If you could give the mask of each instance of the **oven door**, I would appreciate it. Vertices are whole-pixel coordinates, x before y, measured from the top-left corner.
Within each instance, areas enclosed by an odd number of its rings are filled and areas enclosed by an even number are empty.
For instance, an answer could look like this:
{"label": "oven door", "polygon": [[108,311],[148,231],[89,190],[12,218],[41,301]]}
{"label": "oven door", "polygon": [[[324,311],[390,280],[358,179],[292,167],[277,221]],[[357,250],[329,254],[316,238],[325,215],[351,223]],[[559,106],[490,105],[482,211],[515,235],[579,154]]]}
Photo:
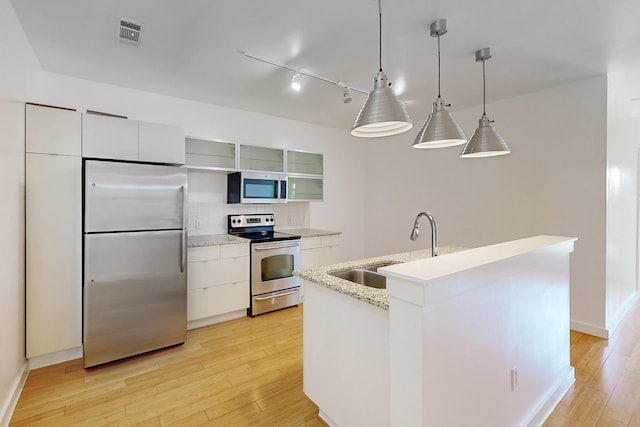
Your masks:
{"label": "oven door", "polygon": [[301,279],[293,275],[293,270],[300,268],[300,240],[287,240],[283,241],[256,243],[252,243],[251,248],[251,294],[254,296],[296,287],[300,287]]}

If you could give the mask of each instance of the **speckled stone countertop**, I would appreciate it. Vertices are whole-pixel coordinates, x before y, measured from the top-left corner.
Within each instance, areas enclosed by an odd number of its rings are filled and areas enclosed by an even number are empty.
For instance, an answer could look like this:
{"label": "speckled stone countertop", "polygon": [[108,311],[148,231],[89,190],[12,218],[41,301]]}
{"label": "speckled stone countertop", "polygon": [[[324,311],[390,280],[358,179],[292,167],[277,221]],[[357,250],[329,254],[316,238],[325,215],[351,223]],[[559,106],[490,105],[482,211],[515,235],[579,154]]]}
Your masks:
{"label": "speckled stone countertop", "polygon": [[[377,264],[386,262],[401,263],[426,258],[431,256],[431,248],[427,249],[382,256],[328,265],[319,267],[300,270],[295,270],[293,274],[306,280],[310,281],[386,310],[389,308],[389,299],[386,289],[380,289],[369,287],[336,277],[330,274],[333,272],[366,267]],[[463,250],[468,248],[451,246],[439,247],[439,256],[443,256],[447,254]]]}
{"label": "speckled stone countertop", "polygon": [[211,234],[207,235],[200,235],[188,236],[187,241],[187,248],[200,247],[213,246],[218,245],[231,244],[246,243],[250,243],[250,240],[243,238],[227,234]]}
{"label": "speckled stone countertop", "polygon": [[277,230],[277,231],[288,234],[298,235],[304,238],[319,237],[323,236],[336,235],[342,234],[341,232],[337,231],[324,230],[320,229],[306,228],[301,228],[297,229],[287,229]]}

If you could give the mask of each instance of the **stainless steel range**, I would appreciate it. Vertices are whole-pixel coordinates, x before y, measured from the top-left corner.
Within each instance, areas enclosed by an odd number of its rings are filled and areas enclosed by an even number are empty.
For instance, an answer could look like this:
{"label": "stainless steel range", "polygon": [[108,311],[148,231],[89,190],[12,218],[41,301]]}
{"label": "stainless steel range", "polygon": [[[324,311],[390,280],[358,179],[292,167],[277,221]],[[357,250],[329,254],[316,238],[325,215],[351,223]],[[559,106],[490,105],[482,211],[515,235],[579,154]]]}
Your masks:
{"label": "stainless steel range", "polygon": [[251,240],[250,277],[251,299],[248,314],[253,317],[257,315],[300,304],[301,300],[300,287],[301,279],[293,275],[293,270],[300,268],[300,236],[278,232],[274,231],[275,219],[274,214],[254,214],[250,215],[228,215],[228,233]]}

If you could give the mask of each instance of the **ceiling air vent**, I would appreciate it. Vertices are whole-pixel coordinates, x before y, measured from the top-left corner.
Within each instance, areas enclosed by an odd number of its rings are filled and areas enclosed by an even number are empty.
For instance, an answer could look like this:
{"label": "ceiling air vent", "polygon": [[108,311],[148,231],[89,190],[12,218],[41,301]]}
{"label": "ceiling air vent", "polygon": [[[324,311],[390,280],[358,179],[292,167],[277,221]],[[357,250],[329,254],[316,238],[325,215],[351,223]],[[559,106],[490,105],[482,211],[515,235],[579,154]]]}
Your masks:
{"label": "ceiling air vent", "polygon": [[141,32],[143,24],[136,22],[132,20],[123,18],[119,18],[119,22],[118,37],[121,42],[134,45],[139,46],[140,42]]}

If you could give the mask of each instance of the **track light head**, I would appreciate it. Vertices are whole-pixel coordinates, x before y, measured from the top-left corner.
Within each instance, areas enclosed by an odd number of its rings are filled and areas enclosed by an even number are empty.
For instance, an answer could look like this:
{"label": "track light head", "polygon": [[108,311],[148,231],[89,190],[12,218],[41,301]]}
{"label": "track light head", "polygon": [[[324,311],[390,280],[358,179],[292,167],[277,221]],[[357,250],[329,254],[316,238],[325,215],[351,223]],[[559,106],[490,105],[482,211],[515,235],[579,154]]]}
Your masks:
{"label": "track light head", "polygon": [[297,92],[301,90],[302,84],[302,76],[300,73],[296,73],[292,78],[291,85],[292,89]]}
{"label": "track light head", "polygon": [[352,98],[350,94],[349,88],[347,88],[345,87],[343,95],[343,102],[346,104],[350,103],[352,100]]}

